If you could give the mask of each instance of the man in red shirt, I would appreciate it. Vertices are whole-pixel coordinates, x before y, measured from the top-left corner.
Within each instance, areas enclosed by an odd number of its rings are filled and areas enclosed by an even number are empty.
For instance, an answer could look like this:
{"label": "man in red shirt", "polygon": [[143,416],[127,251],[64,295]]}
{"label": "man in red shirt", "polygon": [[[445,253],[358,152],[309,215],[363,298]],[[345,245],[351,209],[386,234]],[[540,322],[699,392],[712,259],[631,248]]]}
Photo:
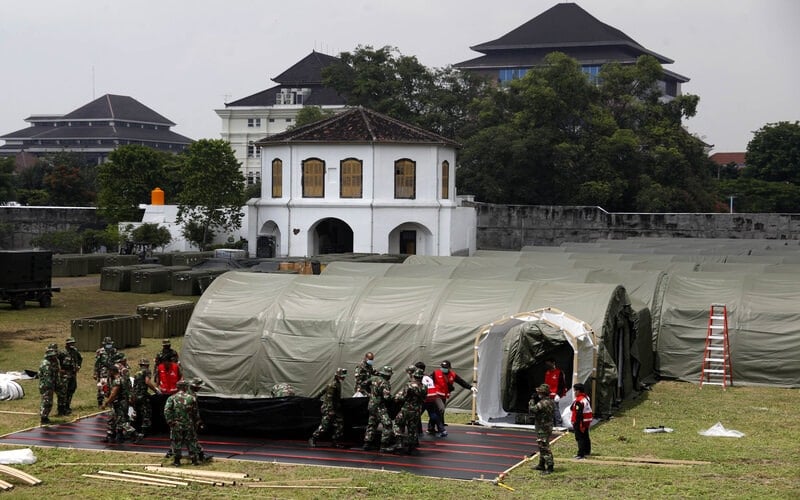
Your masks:
{"label": "man in red shirt", "polygon": [[[435,402],[440,418],[442,427],[447,425],[444,418],[446,405],[455,383],[466,389],[470,389],[473,393],[477,393],[477,388],[472,386],[455,373],[451,368],[451,364],[448,360],[444,360],[438,369],[434,370],[432,377],[434,384],[436,397]],[[441,433],[437,434],[438,437],[446,437],[448,432],[444,429]]]}
{"label": "man in red shirt", "polygon": [[579,459],[583,459],[591,453],[591,443],[589,434],[589,430],[593,417],[589,399],[585,392],[584,384],[578,383],[573,386],[574,400],[571,406],[571,421],[575,435],[578,451],[574,458]]}
{"label": "man in red shirt", "polygon": [[555,359],[551,357],[544,362],[547,368],[544,377],[544,383],[548,385],[550,389],[549,397],[553,400],[555,408],[553,425],[560,428],[563,424],[559,404],[559,400],[567,393],[567,386],[564,373],[557,367]]}

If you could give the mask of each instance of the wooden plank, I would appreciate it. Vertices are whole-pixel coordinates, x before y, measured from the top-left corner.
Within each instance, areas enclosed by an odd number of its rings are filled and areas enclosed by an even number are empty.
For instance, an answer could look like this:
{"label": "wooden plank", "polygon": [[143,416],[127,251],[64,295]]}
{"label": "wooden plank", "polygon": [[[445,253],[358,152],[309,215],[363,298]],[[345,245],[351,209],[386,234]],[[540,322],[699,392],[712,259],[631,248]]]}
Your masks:
{"label": "wooden plank", "polygon": [[649,463],[643,462],[618,461],[612,460],[584,459],[566,459],[567,462],[596,465],[605,465],[628,466],[652,466],[656,467],[679,468],[687,467],[689,465],[681,464]]}
{"label": "wooden plank", "polygon": [[41,480],[31,475],[17,469],[4,465],[0,465],[0,472],[4,473],[11,476],[15,477],[26,483],[30,485],[37,485],[42,483]]}
{"label": "wooden plank", "polygon": [[112,471],[99,470],[98,474],[106,476],[135,479],[158,482],[158,483],[169,484],[177,486],[188,486],[188,482],[172,480],[161,478],[152,478],[130,474],[112,472]]}
{"label": "wooden plank", "polygon": [[369,487],[361,486],[346,486],[324,485],[278,485],[259,483],[246,483],[246,486],[250,488],[259,488],[282,489],[337,489],[360,490],[365,490]]}
{"label": "wooden plank", "polygon": [[342,483],[351,482],[352,478],[348,477],[346,478],[324,478],[310,479],[288,480],[280,480],[264,482],[260,482],[259,484],[263,484],[270,485],[274,484],[279,485],[308,484],[306,483]]}
{"label": "wooden plank", "polygon": [[[185,469],[166,467],[150,466],[146,466],[145,470],[153,472],[157,472],[181,475],[189,475],[201,477],[212,478],[239,479],[244,479],[248,478],[248,474],[244,473],[238,473],[215,471],[208,471],[192,469]],[[250,479],[254,481],[258,481],[258,479]]]}
{"label": "wooden plank", "polygon": [[687,460],[669,459],[665,459],[649,457],[628,457],[606,456],[598,456],[597,458],[605,460],[624,461],[651,463],[679,464],[688,465],[711,465],[713,462],[705,461]]}
{"label": "wooden plank", "polygon": [[14,488],[14,485],[5,481],[1,480],[0,481],[0,490],[6,491]]}
{"label": "wooden plank", "polygon": [[231,481],[201,479],[189,477],[181,477],[175,476],[133,471],[129,470],[124,470],[121,472],[147,477],[168,479],[215,486],[233,485],[235,483]]}
{"label": "wooden plank", "polygon": [[177,486],[168,484],[148,481],[142,480],[130,479],[115,477],[101,475],[89,474],[82,474],[83,477],[98,479],[105,481],[113,481],[133,483],[137,484],[146,485],[165,487],[173,488],[177,488]]}

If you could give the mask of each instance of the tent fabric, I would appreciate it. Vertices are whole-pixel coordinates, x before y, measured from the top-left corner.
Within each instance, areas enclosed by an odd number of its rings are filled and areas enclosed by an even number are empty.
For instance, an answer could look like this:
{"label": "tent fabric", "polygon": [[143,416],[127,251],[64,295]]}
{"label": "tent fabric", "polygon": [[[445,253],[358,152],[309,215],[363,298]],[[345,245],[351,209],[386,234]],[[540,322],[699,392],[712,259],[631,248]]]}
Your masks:
{"label": "tent fabric", "polygon": [[764,385],[786,387],[800,387],[800,369],[797,361],[800,356],[800,284],[796,275],[785,275],[772,273],[736,275],[728,273],[689,273],[670,275],[657,325],[657,363],[662,377],[671,378],[697,383],[700,379],[710,305],[714,303],[725,304],[727,308],[733,382],[739,385]]}
{"label": "tent fabric", "polygon": [[[185,333],[181,356],[185,376],[203,378],[210,396],[242,398],[264,398],[275,383],[290,382],[302,397],[318,394],[338,367],[353,368],[362,358],[365,351],[375,352],[377,366],[387,364],[395,367],[394,385],[405,382],[404,367],[420,360],[431,366],[446,358],[451,361],[454,370],[470,382],[474,351],[473,339],[481,327],[517,313],[555,305],[585,320],[599,335],[596,413],[609,414],[620,399],[633,395],[637,382],[632,379],[632,346],[637,334],[630,301],[623,287],[617,285],[538,281],[507,281],[319,275],[284,275],[231,271],[218,277],[199,299]],[[448,406],[467,410],[472,407],[472,393],[457,388]],[[353,392],[351,378],[344,383],[344,393]]]}

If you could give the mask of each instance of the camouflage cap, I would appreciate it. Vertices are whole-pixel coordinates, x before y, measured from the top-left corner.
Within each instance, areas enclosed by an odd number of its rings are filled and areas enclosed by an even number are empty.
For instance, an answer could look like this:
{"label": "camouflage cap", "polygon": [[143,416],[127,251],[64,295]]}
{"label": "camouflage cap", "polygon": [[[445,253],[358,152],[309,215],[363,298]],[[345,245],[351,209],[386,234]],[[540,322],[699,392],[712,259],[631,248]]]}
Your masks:
{"label": "camouflage cap", "polygon": [[103,344],[112,344],[114,343],[112,338],[110,337],[105,337],[103,340]]}
{"label": "camouflage cap", "polygon": [[378,375],[384,376],[387,377],[391,377],[393,374],[393,369],[390,365],[385,365],[378,371]]}
{"label": "camouflage cap", "polygon": [[422,379],[424,376],[424,370],[421,368],[416,367],[412,375],[414,379]]}
{"label": "camouflage cap", "polygon": [[162,346],[170,346],[171,344],[171,340],[169,339],[163,339],[162,342]]}
{"label": "camouflage cap", "polygon": [[336,373],[335,371],[335,376],[341,378],[345,378],[347,374],[348,373],[346,368],[337,368]]}
{"label": "camouflage cap", "polygon": [[57,356],[57,354],[58,354],[56,350],[49,348],[48,348],[45,353],[45,357]]}
{"label": "camouflage cap", "polygon": [[184,388],[184,389],[188,387],[189,383],[186,379],[181,379],[176,383],[176,387],[180,388]]}
{"label": "camouflage cap", "polygon": [[52,349],[57,350],[58,348],[57,343],[50,343],[47,347],[47,349]]}
{"label": "camouflage cap", "polygon": [[190,386],[193,387],[199,387],[203,385],[204,385],[204,381],[198,377],[194,377],[190,382]]}
{"label": "camouflage cap", "polygon": [[550,389],[549,385],[545,384],[542,384],[536,388],[536,391],[540,393],[550,394]]}
{"label": "camouflage cap", "polygon": [[147,358],[141,358],[139,362],[139,365],[142,366],[149,366],[150,362]]}
{"label": "camouflage cap", "polygon": [[74,337],[70,337],[66,339],[65,344],[67,344],[76,343],[76,339]]}
{"label": "camouflage cap", "polygon": [[412,375],[416,369],[416,366],[414,365],[410,365],[406,367],[405,372],[410,375]]}

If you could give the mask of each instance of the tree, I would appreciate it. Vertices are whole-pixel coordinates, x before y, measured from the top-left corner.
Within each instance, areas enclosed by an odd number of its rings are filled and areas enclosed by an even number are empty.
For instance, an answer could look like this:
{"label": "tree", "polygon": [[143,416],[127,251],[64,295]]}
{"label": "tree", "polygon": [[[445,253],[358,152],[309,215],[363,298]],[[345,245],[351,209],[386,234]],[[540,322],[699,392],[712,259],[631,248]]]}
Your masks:
{"label": "tree", "polygon": [[246,203],[245,192],[245,180],[241,173],[240,166],[229,143],[218,139],[204,139],[191,144],[181,155],[181,176],[183,180],[183,189],[179,195],[178,222],[183,224],[194,223],[202,229],[202,236],[197,240],[190,240],[198,244],[201,249],[205,249],[208,244],[207,235],[214,230],[233,231],[240,229],[243,216],[242,206]]}
{"label": "tree", "polygon": [[784,121],[776,123],[769,123],[757,130],[748,145],[745,160],[746,165],[743,176],[766,181],[787,182],[800,185],[800,123],[796,121],[792,123]]}
{"label": "tree", "polygon": [[15,162],[13,157],[7,157],[5,158],[0,158],[0,203],[11,201],[16,201],[16,196],[14,178],[13,179],[14,174]]}
{"label": "tree", "polygon": [[103,217],[110,222],[137,220],[140,216],[139,205],[150,203],[151,191],[157,187],[163,189],[168,196],[177,195],[178,175],[176,166],[179,161],[175,155],[139,145],[124,145],[111,152],[107,161],[100,166],[98,177],[99,190],[98,195],[98,206]]}
{"label": "tree", "polygon": [[170,232],[167,228],[154,223],[145,223],[130,232],[132,240],[135,244],[142,245],[152,248],[163,248],[172,241],[172,236]]}
{"label": "tree", "polygon": [[96,176],[97,168],[94,164],[88,163],[83,154],[63,152],[55,154],[45,159],[52,166],[42,179],[42,187],[49,193],[49,202],[54,205],[65,206],[93,206],[96,199]]}
{"label": "tree", "polygon": [[292,129],[312,123],[316,122],[334,115],[333,111],[328,109],[324,109],[318,106],[304,106],[299,110],[295,120],[295,124],[288,129]]}
{"label": "tree", "polygon": [[56,231],[43,234],[31,240],[31,245],[37,247],[57,253],[78,253],[81,249],[81,236],[78,231],[72,230]]}

